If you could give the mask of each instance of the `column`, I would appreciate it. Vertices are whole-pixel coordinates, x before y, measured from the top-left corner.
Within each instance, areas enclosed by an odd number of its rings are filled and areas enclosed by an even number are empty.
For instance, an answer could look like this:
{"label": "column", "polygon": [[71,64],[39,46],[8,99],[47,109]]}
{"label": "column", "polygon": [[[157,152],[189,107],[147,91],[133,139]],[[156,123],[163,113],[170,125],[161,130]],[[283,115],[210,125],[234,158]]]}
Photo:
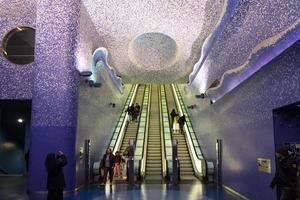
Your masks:
{"label": "column", "polygon": [[78,83],[78,73],[75,66],[75,57],[74,55],[79,14],[81,0],[38,0],[37,7],[36,32],[35,64],[34,71],[34,84],[32,106],[31,140],[29,160],[28,191],[33,192],[41,192],[46,191],[46,185],[47,175],[44,163],[47,154],[51,152],[63,151],[66,155],[69,163],[64,168],[64,172],[67,186],[66,190],[73,190],[75,186],[75,151],[76,131],[77,109]]}

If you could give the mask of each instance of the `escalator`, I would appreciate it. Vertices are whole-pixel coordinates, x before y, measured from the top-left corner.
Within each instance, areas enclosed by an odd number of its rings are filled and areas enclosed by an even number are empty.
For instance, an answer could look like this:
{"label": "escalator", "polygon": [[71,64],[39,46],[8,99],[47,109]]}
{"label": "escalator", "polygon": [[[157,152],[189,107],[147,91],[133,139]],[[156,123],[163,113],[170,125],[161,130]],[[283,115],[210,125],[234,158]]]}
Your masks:
{"label": "escalator", "polygon": [[[193,181],[194,180],[199,180],[195,177],[194,173],[194,170],[192,160],[189,151],[185,136],[185,134],[183,134],[176,132],[177,133],[172,133],[172,139],[176,139],[178,143],[177,149],[178,153],[178,157],[180,164],[180,180],[184,181],[189,180]],[[168,113],[171,113],[172,109],[175,109],[176,113],[179,113],[177,108],[172,89],[171,85],[165,85],[164,84],[165,88],[167,103]],[[172,119],[168,120],[171,121],[171,120]]]}
{"label": "escalator", "polygon": [[147,143],[146,169],[146,174],[145,178],[146,182],[152,182],[150,181],[161,182],[162,180],[162,157],[161,140],[160,123],[159,100],[159,85],[155,84],[153,84],[151,88],[151,104],[150,109],[148,114],[149,118],[148,134]]}
{"label": "escalator", "polygon": [[[121,154],[123,153],[128,146],[129,142],[129,139],[136,139],[137,132],[138,128],[138,123],[134,122],[129,122],[125,131],[121,146],[119,150]],[[137,103],[140,105],[142,105],[142,103],[144,95],[145,85],[139,85],[137,91],[135,99],[133,103]]]}

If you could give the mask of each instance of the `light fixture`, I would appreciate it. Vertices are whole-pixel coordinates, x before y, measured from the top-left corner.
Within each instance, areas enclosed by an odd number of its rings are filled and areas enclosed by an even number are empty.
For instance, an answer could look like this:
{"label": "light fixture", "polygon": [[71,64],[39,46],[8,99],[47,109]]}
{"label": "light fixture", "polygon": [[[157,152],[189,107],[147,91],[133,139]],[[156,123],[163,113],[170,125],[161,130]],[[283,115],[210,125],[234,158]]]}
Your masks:
{"label": "light fixture", "polygon": [[16,121],[19,123],[23,123],[24,121],[24,119],[20,118]]}
{"label": "light fixture", "polygon": [[198,98],[204,99],[206,95],[203,93],[199,94],[196,94],[195,97]]}
{"label": "light fixture", "polygon": [[79,76],[88,77],[92,75],[92,72],[90,71],[83,71],[78,73],[81,75]]}
{"label": "light fixture", "polygon": [[7,51],[3,49],[2,48],[2,52],[7,56],[8,56]]}

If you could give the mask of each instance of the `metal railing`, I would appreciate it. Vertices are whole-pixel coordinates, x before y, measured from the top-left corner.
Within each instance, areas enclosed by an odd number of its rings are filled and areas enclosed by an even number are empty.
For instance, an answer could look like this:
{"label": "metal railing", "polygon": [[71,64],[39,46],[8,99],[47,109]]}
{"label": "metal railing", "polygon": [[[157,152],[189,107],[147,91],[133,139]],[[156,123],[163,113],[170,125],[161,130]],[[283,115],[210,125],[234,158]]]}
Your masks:
{"label": "metal railing", "polygon": [[146,164],[146,157],[148,132],[149,120],[149,115],[148,117],[150,106],[151,86],[147,85],[146,84],[145,88],[143,101],[141,111],[139,125],[137,133],[135,150],[134,157],[134,162],[135,170],[134,168],[135,173],[139,173],[143,177],[145,176]]}
{"label": "metal railing", "polygon": [[188,147],[191,156],[195,174],[197,177],[202,178],[207,176],[207,163],[205,158],[202,152],[201,148],[197,139],[196,134],[194,130],[186,107],[183,101],[183,99],[181,95],[177,85],[172,84],[172,88],[174,96],[175,101],[180,115],[185,115],[186,119],[186,124],[185,122],[184,128],[186,136],[185,138],[189,148]]}
{"label": "metal railing", "polygon": [[169,117],[168,106],[166,96],[165,86],[164,85],[160,85],[160,106],[161,126],[161,133],[162,137],[161,137],[163,145],[162,148],[162,154],[164,157],[163,167],[164,177],[169,173],[169,175],[172,173],[173,169],[172,160],[173,156],[172,147],[172,140],[170,124]]}

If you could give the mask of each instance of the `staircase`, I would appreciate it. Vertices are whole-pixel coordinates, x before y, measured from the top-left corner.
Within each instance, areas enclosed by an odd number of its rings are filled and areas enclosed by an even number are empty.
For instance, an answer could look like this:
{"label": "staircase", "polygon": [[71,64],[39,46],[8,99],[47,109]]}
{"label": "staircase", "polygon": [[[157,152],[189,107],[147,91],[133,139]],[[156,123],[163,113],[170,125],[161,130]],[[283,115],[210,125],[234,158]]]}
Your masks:
{"label": "staircase", "polygon": [[151,104],[149,116],[148,142],[147,150],[146,169],[146,174],[145,178],[146,182],[161,182],[162,180],[162,161],[161,152],[162,154],[161,147],[160,123],[159,104],[159,86],[155,84],[152,85],[151,94]]}
{"label": "staircase", "polygon": [[[178,153],[178,157],[180,164],[180,179],[183,181],[189,180],[194,181],[198,180],[195,176],[192,161],[189,152],[185,137],[185,135],[180,133],[172,133],[172,139],[177,139],[178,143],[178,149],[177,147]],[[175,109],[177,113],[178,113],[176,105],[173,94],[171,85],[165,85],[165,89],[166,93],[168,108],[169,113],[171,112],[173,108]]]}
{"label": "staircase", "polygon": [[[122,143],[120,150],[119,149],[121,156],[125,150],[129,145],[129,139],[135,139],[137,134],[138,124],[139,123],[133,122],[129,122],[126,129]],[[139,85],[137,93],[135,99],[134,104],[137,103],[141,106],[142,104],[144,94],[145,86],[146,85]]]}

